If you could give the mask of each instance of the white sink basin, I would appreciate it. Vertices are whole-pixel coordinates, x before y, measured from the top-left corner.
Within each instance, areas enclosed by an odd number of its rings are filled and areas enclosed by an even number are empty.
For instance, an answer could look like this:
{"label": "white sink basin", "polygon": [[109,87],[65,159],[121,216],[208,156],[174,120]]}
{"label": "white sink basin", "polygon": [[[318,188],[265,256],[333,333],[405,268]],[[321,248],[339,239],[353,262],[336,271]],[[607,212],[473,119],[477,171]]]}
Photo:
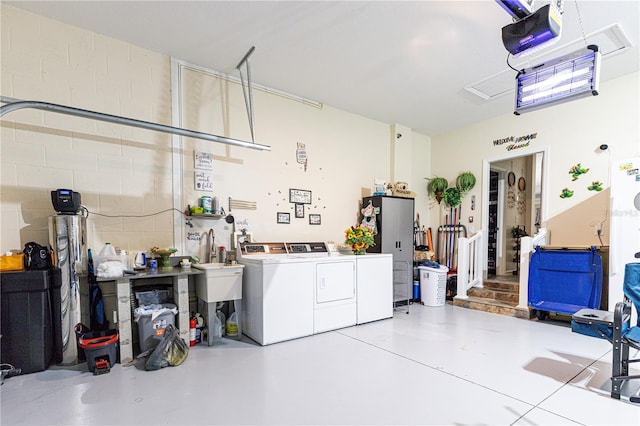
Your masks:
{"label": "white sink basin", "polygon": [[193,268],[204,270],[214,269],[231,268],[242,268],[245,266],[243,265],[238,265],[240,264],[232,265],[227,265],[223,263],[199,263],[195,264],[192,264]]}
{"label": "white sink basin", "polygon": [[244,265],[226,265],[222,263],[205,263],[201,264],[195,264],[192,266],[205,272],[196,276],[196,294],[198,298],[208,303],[219,301],[242,299],[242,281]]}

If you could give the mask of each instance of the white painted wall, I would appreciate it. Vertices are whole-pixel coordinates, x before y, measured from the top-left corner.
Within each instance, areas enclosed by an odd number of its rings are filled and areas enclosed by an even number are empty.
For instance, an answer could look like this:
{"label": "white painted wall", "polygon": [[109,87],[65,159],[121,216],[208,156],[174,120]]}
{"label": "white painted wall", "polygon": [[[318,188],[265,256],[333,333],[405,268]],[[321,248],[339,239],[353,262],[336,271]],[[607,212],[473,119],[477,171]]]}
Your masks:
{"label": "white painted wall", "polygon": [[[228,212],[228,198],[257,202],[257,210],[232,211],[237,220],[245,220],[257,240],[310,240],[343,242],[343,230],[356,222],[361,197],[370,194],[375,178],[391,179],[392,125],[371,120],[324,105],[318,108],[271,93],[254,90],[256,141],[272,147],[272,152],[260,152],[185,138],[179,151],[182,161],[172,164],[171,135],[34,110],[22,110],[5,115],[0,124],[1,138],[0,252],[22,248],[27,241],[47,242],[47,217],[54,213],[50,200],[50,190],[66,187],[82,193],[82,202],[89,210],[88,247],[98,250],[107,241],[128,251],[185,244],[187,254],[202,254],[199,245],[175,240],[174,225],[186,226],[173,209],[183,211],[204,195],[217,195]],[[171,61],[169,57],[1,4],[1,95],[55,103],[164,124],[172,124]],[[238,84],[193,71],[183,78],[182,127],[250,141],[250,135],[243,97]],[[412,142],[400,150],[403,175],[417,194],[416,209],[425,211],[424,180],[430,173],[430,138],[408,131],[403,137]],[[215,154],[214,189],[210,194],[193,189],[193,149]],[[199,236],[215,228],[217,245],[229,245],[230,227],[223,220],[193,220],[194,228],[182,228]],[[297,219],[288,198],[289,187],[312,191],[313,203],[305,207],[305,218]],[[309,158],[307,169],[296,163],[296,143],[305,143]],[[290,225],[276,224],[276,212],[291,212]],[[321,225],[309,225],[308,213],[321,214]],[[181,179],[183,184],[174,194],[173,183]],[[173,198],[183,198],[184,205],[174,205]],[[253,70],[254,80],[260,70]]]}
{"label": "white painted wall", "polygon": [[[272,152],[259,152],[183,139],[182,164],[173,166],[170,135],[26,109],[4,116],[0,125],[0,251],[22,248],[27,241],[47,242],[47,217],[53,213],[49,196],[51,189],[70,188],[80,192],[89,211],[89,247],[98,248],[106,241],[131,251],[182,243],[174,240],[174,207],[183,210],[203,195],[193,189],[193,149],[211,151],[220,158],[216,162],[214,193],[227,209],[227,197],[257,202],[258,210],[233,212],[239,219],[247,219],[257,239],[342,241],[342,231],[356,221],[359,198],[370,193],[375,178],[391,179],[393,166],[416,194],[416,209],[422,224],[435,230],[440,222],[438,205],[426,198],[426,178],[438,175],[453,180],[460,171],[471,170],[479,180],[475,188],[463,201],[462,222],[470,228],[482,228],[482,161],[509,158],[505,145],[493,146],[494,139],[537,133],[536,139],[518,155],[549,149],[544,205],[545,221],[567,211],[592,195],[583,187],[576,187],[573,199],[559,199],[560,189],[571,184],[568,169],[578,161],[591,169],[584,181],[599,179],[607,186],[609,158],[623,158],[640,153],[638,73],[601,84],[601,95],[518,116],[510,114],[431,138],[411,131],[410,144],[394,150],[392,135],[403,126],[374,121],[324,105],[321,109],[265,92],[254,91],[257,141],[273,147]],[[1,4],[1,95],[17,98],[46,101],[171,125],[171,58]],[[238,85],[194,74],[184,84],[183,126],[242,139],[250,139],[244,104]],[[305,219],[296,219],[288,199],[288,188],[311,189],[314,202],[305,211]],[[226,245],[224,223],[194,220],[194,231],[203,233],[213,226],[221,235],[216,242]],[[173,206],[175,173],[182,173],[184,206]],[[310,158],[306,172],[295,160],[296,143],[305,143]],[[291,211],[291,225],[276,225],[276,212]],[[308,212],[322,214],[322,225],[308,225]],[[112,215],[153,215],[142,218],[101,217],[96,213]],[[595,151],[602,142],[612,147],[604,155]],[[471,195],[476,195],[476,210],[470,211]],[[602,219],[605,211],[595,211],[594,219]],[[575,229],[578,234],[592,229]],[[473,227],[466,221],[473,215]]]}
{"label": "white painted wall", "polygon": [[[431,138],[432,174],[452,180],[460,171],[470,170],[477,176],[478,182],[467,198],[463,199],[463,224],[468,225],[470,196],[476,194],[479,204],[473,215],[475,228],[479,230],[482,226],[481,208],[483,183],[482,168],[484,161],[499,161],[515,155],[525,155],[548,149],[549,154],[545,159],[548,175],[543,183],[543,228],[548,220],[577,206],[596,194],[586,189],[593,180],[600,180],[608,187],[609,159],[630,157],[640,152],[639,74],[635,73],[601,84],[600,96],[582,99],[518,116],[508,114]],[[494,145],[493,141],[513,136],[517,137],[535,133],[536,137],[527,147],[507,152],[508,144]],[[577,162],[591,170],[572,183],[569,170]],[[592,221],[607,220],[604,207],[591,213]],[[575,191],[573,198],[562,199],[558,196],[566,186]],[[575,236],[585,232],[592,235],[594,229],[583,227],[574,229]],[[438,211],[434,207],[431,211],[431,223],[438,223]],[[604,153],[597,152],[597,148],[604,143],[611,147]],[[554,229],[550,229],[552,242]]]}

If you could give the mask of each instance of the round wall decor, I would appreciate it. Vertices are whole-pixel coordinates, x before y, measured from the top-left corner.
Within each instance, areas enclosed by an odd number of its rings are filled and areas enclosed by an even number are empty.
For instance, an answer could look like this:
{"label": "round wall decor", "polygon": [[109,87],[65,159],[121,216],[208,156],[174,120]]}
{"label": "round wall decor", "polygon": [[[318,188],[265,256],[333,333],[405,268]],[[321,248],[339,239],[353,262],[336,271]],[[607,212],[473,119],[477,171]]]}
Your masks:
{"label": "round wall decor", "polygon": [[524,177],[520,177],[518,181],[518,188],[520,191],[524,191],[526,188],[526,182]]}
{"label": "round wall decor", "polygon": [[508,184],[509,186],[513,186],[515,183],[515,176],[514,172],[509,172],[508,175]]}

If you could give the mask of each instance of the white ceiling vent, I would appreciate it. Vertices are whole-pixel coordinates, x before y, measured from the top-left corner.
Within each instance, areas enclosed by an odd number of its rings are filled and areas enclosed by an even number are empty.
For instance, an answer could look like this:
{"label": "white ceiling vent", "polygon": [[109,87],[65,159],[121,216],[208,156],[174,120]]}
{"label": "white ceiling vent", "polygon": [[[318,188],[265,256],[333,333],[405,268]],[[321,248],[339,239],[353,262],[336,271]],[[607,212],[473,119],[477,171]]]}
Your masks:
{"label": "white ceiling vent", "polygon": [[[619,24],[616,23],[598,30],[586,36],[586,41],[582,38],[560,45],[548,50],[543,50],[536,54],[522,58],[511,58],[511,65],[517,69],[521,69],[542,63],[548,60],[565,55],[588,45],[597,45],[603,60],[621,53],[633,46]],[[487,101],[494,99],[513,92],[515,88],[515,73],[511,68],[506,69],[465,87],[467,91]]]}

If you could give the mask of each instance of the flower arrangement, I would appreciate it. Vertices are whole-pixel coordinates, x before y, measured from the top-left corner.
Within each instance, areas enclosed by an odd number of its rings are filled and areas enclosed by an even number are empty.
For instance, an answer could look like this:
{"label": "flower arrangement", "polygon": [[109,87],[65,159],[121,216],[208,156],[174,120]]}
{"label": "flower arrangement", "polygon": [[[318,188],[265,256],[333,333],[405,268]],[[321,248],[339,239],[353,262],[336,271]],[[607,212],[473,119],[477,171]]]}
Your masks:
{"label": "flower arrangement", "polygon": [[356,254],[363,254],[366,249],[370,247],[375,245],[375,244],[372,232],[368,229],[359,226],[353,227],[353,226],[345,230],[345,242],[352,250]]}

